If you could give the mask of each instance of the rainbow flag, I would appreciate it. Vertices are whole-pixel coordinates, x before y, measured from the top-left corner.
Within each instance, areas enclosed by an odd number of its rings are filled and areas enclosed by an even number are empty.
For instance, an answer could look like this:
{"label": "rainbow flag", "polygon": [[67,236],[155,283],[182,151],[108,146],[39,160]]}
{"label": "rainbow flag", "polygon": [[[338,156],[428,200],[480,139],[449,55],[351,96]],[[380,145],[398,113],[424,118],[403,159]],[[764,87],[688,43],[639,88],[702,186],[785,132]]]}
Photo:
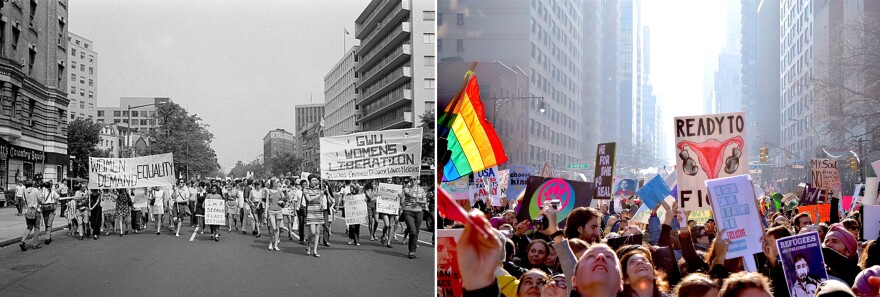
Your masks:
{"label": "rainbow flag", "polygon": [[508,160],[500,141],[494,129],[485,117],[484,107],[480,99],[479,87],[476,76],[472,75],[457,100],[453,100],[438,120],[441,135],[446,135],[447,144],[446,148],[449,152],[448,159],[443,167],[442,181],[452,181],[472,173],[501,164]]}

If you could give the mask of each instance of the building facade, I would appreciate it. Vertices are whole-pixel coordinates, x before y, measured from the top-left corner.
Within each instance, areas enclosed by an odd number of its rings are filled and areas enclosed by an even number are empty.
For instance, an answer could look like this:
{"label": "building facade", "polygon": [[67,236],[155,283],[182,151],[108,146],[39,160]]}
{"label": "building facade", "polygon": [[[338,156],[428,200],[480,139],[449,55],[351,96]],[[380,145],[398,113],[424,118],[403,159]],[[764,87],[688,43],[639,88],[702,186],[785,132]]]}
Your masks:
{"label": "building facade", "polygon": [[67,42],[67,0],[41,2],[38,6],[37,1],[7,1],[0,3],[0,178],[0,188],[10,188],[19,179],[41,177],[45,180],[62,181],[71,161],[67,155],[68,83],[68,52],[70,48]]}
{"label": "building facade", "polygon": [[[585,5],[598,4],[600,13],[601,41],[601,59],[600,92],[598,106],[598,139],[598,143],[619,142],[619,123],[616,119],[620,119],[619,72],[619,22],[620,15],[618,9],[619,3],[615,1],[584,1]],[[585,24],[588,18],[585,13]],[[585,12],[591,11],[588,7]]]}
{"label": "building facade", "polygon": [[[585,111],[582,86],[583,54],[581,50],[583,34],[581,8],[580,3],[565,1],[516,1],[492,2],[472,1],[438,2],[437,27],[439,37],[437,41],[438,54],[442,64],[446,61],[499,61],[511,68],[520,68],[529,76],[528,98],[528,118],[517,119],[529,128],[528,162],[522,165],[542,166],[545,162],[556,168],[565,168],[566,164],[589,162],[595,155],[588,156],[582,128]],[[450,97],[456,94],[441,94],[439,96]],[[449,83],[459,86],[458,80]],[[480,65],[476,71],[480,78]]]}
{"label": "building facade", "polygon": [[[170,98],[164,97],[120,97],[120,107],[99,107],[97,114],[97,122],[101,123],[112,124],[112,123],[128,125],[130,120],[130,126],[134,132],[138,132],[147,133],[158,128],[159,124],[155,118],[158,105],[164,104],[170,102]],[[129,107],[131,109],[129,114]]]}
{"label": "building facade", "polygon": [[357,119],[359,112],[357,105],[357,74],[356,70],[358,63],[358,58],[357,54],[358,46],[354,46],[347,51],[343,57],[324,77],[324,97],[326,102],[324,106],[325,120],[324,132],[326,136],[334,136],[352,133],[359,131],[359,125]]}
{"label": "building facade", "polygon": [[360,46],[357,50],[358,61],[357,70],[358,108],[362,114],[358,120],[361,130],[366,131],[419,127],[419,118],[429,111],[433,111],[436,103],[436,49],[435,20],[439,21],[435,11],[435,1],[393,0],[372,0],[355,21],[355,36],[360,42]]}
{"label": "building facade", "polygon": [[307,104],[294,106],[295,112],[294,111],[295,119],[296,138],[294,145],[294,149],[296,156],[303,156],[303,151],[301,145],[306,142],[302,137],[304,130],[312,126],[312,124],[320,123],[324,115],[324,103],[319,103],[317,104]]}
{"label": "building facade", "polygon": [[263,139],[263,156],[270,157],[277,157],[282,156],[285,154],[294,154],[295,150],[294,146],[295,140],[295,135],[283,129],[274,129],[276,130],[269,131]]}
{"label": "building facade", "polygon": [[313,123],[301,131],[300,138],[302,141],[300,147],[302,151],[302,171],[306,172],[315,173],[319,173],[320,151],[319,137],[323,137],[321,123]]}
{"label": "building facade", "polygon": [[68,33],[67,40],[69,48],[68,64],[69,88],[68,99],[70,100],[68,110],[68,122],[78,118],[97,120],[97,55],[92,41],[72,33]]}

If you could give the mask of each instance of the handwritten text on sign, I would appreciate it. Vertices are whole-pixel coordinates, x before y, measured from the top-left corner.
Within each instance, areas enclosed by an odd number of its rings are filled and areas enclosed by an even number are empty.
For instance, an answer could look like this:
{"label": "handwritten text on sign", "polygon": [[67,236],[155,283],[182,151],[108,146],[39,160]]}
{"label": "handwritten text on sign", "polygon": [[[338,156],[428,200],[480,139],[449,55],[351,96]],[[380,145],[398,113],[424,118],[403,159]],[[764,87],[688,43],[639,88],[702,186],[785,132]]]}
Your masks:
{"label": "handwritten text on sign", "polygon": [[396,176],[412,176],[420,173],[422,128],[404,129],[365,132],[331,137],[320,137],[320,164],[322,177],[331,180],[347,180],[381,178]]}
{"label": "handwritten text on sign", "polygon": [[603,143],[598,145],[596,161],[596,166],[594,174],[595,178],[596,192],[594,198],[597,199],[611,199],[612,194],[611,192],[613,184],[613,173],[616,145],[616,143]]}
{"label": "handwritten text on sign", "polygon": [[377,211],[379,213],[383,213],[387,214],[398,215],[399,211],[400,205],[399,197],[403,190],[401,185],[390,184],[380,183],[378,188]]}
{"label": "handwritten text on sign", "polygon": [[225,225],[225,204],[224,200],[220,199],[205,199],[204,205],[205,211],[205,216],[204,220],[206,225]]}
{"label": "handwritten text on sign", "polygon": [[175,175],[173,158],[172,154],[163,154],[142,157],[130,158],[89,158],[89,189],[110,189],[123,188],[152,187],[156,186],[163,187],[170,187],[174,185]]}
{"label": "handwritten text on sign", "polygon": [[352,225],[365,224],[367,221],[367,209],[366,198],[364,194],[359,194],[357,195],[349,195],[345,197],[344,207],[345,211],[345,220],[347,225]]}
{"label": "handwritten text on sign", "polygon": [[832,194],[835,197],[840,198],[841,183],[837,163],[837,161],[832,159],[812,159],[812,169],[813,183],[816,188],[828,190],[833,190]]}
{"label": "handwritten text on sign", "polygon": [[712,205],[716,221],[725,232],[721,237],[730,241],[727,255],[727,259],[751,255],[762,251],[760,238],[763,234],[761,223],[755,202],[754,191],[748,174],[711,180],[705,182],[713,200]]}

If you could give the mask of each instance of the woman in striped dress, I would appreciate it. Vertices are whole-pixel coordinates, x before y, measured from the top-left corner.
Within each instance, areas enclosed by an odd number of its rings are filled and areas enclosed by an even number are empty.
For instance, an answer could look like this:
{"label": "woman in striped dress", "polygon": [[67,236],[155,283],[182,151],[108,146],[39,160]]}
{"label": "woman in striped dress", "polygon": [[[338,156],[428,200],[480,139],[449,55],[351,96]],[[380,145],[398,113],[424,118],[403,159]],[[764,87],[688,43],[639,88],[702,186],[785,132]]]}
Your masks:
{"label": "woman in striped dress", "polygon": [[321,257],[317,252],[317,247],[320,235],[320,228],[324,221],[324,209],[326,206],[326,198],[324,197],[325,191],[322,186],[318,177],[313,175],[309,177],[309,188],[304,189],[304,198],[307,206],[306,215],[306,224],[308,227],[310,232],[306,251],[307,255],[312,255],[316,257]]}

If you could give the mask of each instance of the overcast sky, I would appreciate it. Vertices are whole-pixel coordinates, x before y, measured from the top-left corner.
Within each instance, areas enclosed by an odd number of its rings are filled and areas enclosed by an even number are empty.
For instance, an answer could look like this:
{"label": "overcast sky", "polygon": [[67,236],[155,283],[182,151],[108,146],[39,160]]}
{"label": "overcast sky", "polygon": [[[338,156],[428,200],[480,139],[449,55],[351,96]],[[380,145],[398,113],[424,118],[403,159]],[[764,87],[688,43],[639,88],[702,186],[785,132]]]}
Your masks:
{"label": "overcast sky", "polygon": [[281,1],[104,1],[78,0],[69,2],[69,31],[92,41],[98,54],[97,85],[98,106],[118,106],[120,97],[137,96],[169,97],[192,113],[200,115],[216,138],[212,144],[225,171],[239,161],[253,161],[262,151],[262,139],[270,129],[282,128],[294,133],[293,105],[308,104],[310,95],[314,95],[314,103],[323,102],[324,76],[343,55],[343,27],[353,34],[345,37],[346,48],[354,45],[354,21],[368,4],[367,0]]}

